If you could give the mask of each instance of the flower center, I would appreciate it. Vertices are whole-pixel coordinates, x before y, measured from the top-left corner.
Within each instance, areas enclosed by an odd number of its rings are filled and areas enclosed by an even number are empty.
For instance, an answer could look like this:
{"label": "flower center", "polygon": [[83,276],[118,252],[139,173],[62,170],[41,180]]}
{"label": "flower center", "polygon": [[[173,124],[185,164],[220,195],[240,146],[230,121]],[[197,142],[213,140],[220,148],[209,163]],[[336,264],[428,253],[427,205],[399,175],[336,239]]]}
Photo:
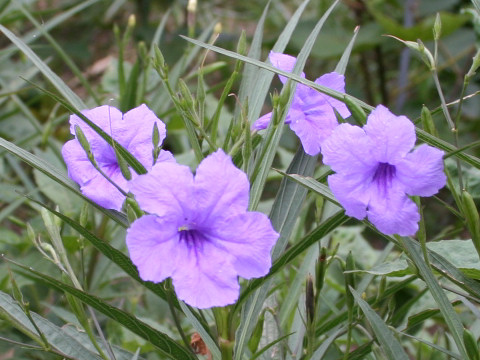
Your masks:
{"label": "flower center", "polygon": [[202,242],[203,243],[208,240],[204,233],[200,230],[191,227],[187,225],[183,225],[178,228],[180,242],[184,241],[187,245],[189,247],[193,247],[197,248],[202,246]]}
{"label": "flower center", "polygon": [[373,177],[373,181],[377,184],[379,189],[386,191],[387,188],[391,186],[392,182],[392,180],[396,174],[396,170],[395,166],[387,163],[379,163],[377,168]]}

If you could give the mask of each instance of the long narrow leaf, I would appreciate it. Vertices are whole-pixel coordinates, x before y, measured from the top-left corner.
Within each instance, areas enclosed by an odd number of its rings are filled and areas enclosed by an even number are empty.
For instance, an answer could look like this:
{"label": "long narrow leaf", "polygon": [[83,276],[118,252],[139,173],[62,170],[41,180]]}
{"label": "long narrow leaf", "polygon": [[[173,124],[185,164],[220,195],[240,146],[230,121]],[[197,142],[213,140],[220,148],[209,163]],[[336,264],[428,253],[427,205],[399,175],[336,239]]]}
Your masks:
{"label": "long narrow leaf", "polygon": [[453,308],[444,291],[439,284],[430,268],[426,263],[423,257],[414,244],[413,239],[406,237],[402,237],[401,242],[410,258],[414,263],[423,279],[428,287],[440,310],[448,326],[457,347],[464,358],[468,358],[463,341],[463,326],[459,317]]}
{"label": "long narrow leaf", "polygon": [[363,300],[359,294],[351,287],[349,287],[351,292],[355,299],[355,300],[362,310],[370,324],[382,349],[390,360],[409,360],[409,358],[405,351],[383,320],[374,311],[367,302]]}
{"label": "long narrow leaf", "polygon": [[[70,358],[81,360],[102,360],[98,354],[93,353],[75,338],[68,334],[59,327],[34,312],[30,312],[33,320],[45,337],[49,344],[58,351]],[[38,336],[37,330],[17,302],[9,295],[0,291],[0,316],[11,323],[21,331],[31,336]]]}
{"label": "long narrow leaf", "polygon": [[67,292],[111,319],[116,321],[134,333],[148,341],[158,349],[163,354],[174,360],[182,359],[189,360],[187,359],[196,360],[196,358],[190,350],[181,346],[167,335],[153,328],[149,325],[141,321],[132,315],[120,309],[108,304],[101,299],[91,294],[85,292],[55,279],[45,274],[40,273],[30,268],[6,259],[8,261],[25,271],[25,275],[35,279],[37,282],[45,284],[58,290]]}

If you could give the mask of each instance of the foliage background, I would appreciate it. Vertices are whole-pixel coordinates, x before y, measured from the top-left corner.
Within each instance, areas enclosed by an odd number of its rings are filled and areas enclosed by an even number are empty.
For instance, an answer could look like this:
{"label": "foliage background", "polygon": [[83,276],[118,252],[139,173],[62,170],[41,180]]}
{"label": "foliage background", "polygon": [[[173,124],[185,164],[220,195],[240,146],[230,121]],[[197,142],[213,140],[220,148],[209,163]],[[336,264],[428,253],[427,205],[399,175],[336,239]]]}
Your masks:
{"label": "foliage background", "polygon": [[[70,275],[59,270],[62,247],[85,292],[100,298],[102,303],[122,310],[182,344],[202,326],[216,345],[220,336],[231,341],[244,318],[238,310],[225,330],[217,324],[222,311],[198,313],[197,325],[185,309],[171,310],[172,305],[139,283],[104,254],[109,251],[93,246],[90,239],[41,208],[38,203],[59,207],[61,213],[90,231],[97,238],[126,255],[123,227],[41,171],[49,168],[40,159],[66,174],[60,151],[62,144],[70,137],[67,124],[70,111],[35,86],[64,96],[69,92],[44,68],[49,67],[88,108],[105,103],[127,109],[145,102],[167,123],[168,135],[165,147],[175,153],[178,160],[193,167],[198,163],[185,127],[185,119],[172,98],[185,99],[187,94],[175,78],[181,77],[197,102],[185,104],[211,117],[219,110],[219,144],[227,135],[240,136],[241,126],[228,130],[231,118],[240,119],[241,108],[235,96],[227,96],[224,105],[218,101],[237,65],[235,59],[196,47],[178,35],[213,42],[213,25],[221,23],[221,31],[214,45],[234,51],[244,29],[249,50],[267,1],[199,1],[195,19],[189,18],[186,1],[75,1],[21,0],[0,2],[0,24],[18,36],[22,44],[41,59],[39,64],[8,36],[0,36],[0,217],[0,252],[13,261],[23,264],[23,269],[6,261],[0,262],[1,315],[0,359],[60,359],[75,338],[92,352],[71,350],[71,358],[113,358],[100,335],[119,348],[114,350],[116,359],[163,359],[166,355],[158,350],[158,343],[126,326],[130,320],[95,308],[85,297],[74,298],[58,284],[74,285]],[[346,328],[354,326],[350,359],[373,359],[390,358],[379,349],[392,341],[381,338],[374,324],[390,325],[388,334],[393,334],[411,358],[438,359],[463,355],[450,323],[461,324],[458,334],[466,349],[475,348],[480,334],[478,281],[480,277],[478,257],[471,242],[459,240],[474,236],[458,199],[452,196],[452,187],[459,193],[457,165],[452,157],[445,161],[453,182],[435,198],[422,200],[428,248],[445,256],[452,268],[442,274],[438,262],[434,264],[435,278],[456,309],[450,321],[434,293],[442,290],[427,282],[416,261],[402,253],[406,249],[421,249],[380,235],[363,223],[339,217],[337,208],[316,192],[310,192],[292,229],[288,248],[300,248],[294,259],[279,265],[279,271],[272,278],[270,296],[246,333],[245,357],[293,358],[296,353],[308,358],[342,359],[348,342]],[[313,46],[305,68],[308,80],[335,69],[351,40],[356,26],[360,26],[345,72],[347,93],[373,106],[379,103],[389,106],[395,113],[408,115],[421,128],[425,126],[420,117],[423,104],[431,110],[437,136],[451,144],[455,141],[441,110],[439,95],[432,76],[419,56],[385,33],[411,42],[420,38],[428,49],[434,49],[433,26],[438,11],[442,20],[442,35],[438,45],[438,73],[447,104],[460,99],[466,74],[477,51],[480,19],[470,1],[450,0],[345,0],[340,2],[327,20]],[[478,139],[480,106],[475,93],[480,90],[477,77],[472,77],[464,91],[472,96],[464,102],[458,118],[459,147],[473,145],[462,153],[477,156],[462,165],[464,185],[476,202],[480,196]],[[259,57],[263,61],[302,1],[271,1],[265,21]],[[284,51],[296,56],[331,2],[321,0],[308,3]],[[317,258],[323,246],[329,263],[323,284],[316,283],[317,307],[313,328],[307,325],[305,309],[305,283],[309,273],[320,278]],[[300,144],[291,131],[285,128],[274,153],[273,167],[285,171]],[[269,214],[284,176],[269,170],[259,209]],[[157,43],[169,67],[173,94],[167,92],[150,59]],[[351,284],[381,318],[369,317],[360,297],[355,306],[349,304],[347,286]],[[44,333],[59,335],[45,342],[24,315],[31,310],[49,322],[43,323],[33,315]],[[336,230],[308,239],[310,231],[327,228],[328,220]],[[85,330],[91,328],[103,350],[95,350]],[[239,94],[242,77],[237,77],[228,93]],[[280,92],[282,84],[275,78],[269,91]],[[168,284],[156,287],[158,293],[170,294]],[[327,169],[317,166],[314,178],[321,178]],[[36,156],[29,160],[13,144]],[[262,114],[273,106],[268,96]],[[128,26],[131,13],[135,15],[135,26]],[[203,79],[198,77],[200,65],[204,65]],[[58,282],[47,281],[47,274]],[[343,272],[356,269],[355,275]],[[449,107],[455,116],[457,107]],[[97,310],[82,305],[83,301]]]}

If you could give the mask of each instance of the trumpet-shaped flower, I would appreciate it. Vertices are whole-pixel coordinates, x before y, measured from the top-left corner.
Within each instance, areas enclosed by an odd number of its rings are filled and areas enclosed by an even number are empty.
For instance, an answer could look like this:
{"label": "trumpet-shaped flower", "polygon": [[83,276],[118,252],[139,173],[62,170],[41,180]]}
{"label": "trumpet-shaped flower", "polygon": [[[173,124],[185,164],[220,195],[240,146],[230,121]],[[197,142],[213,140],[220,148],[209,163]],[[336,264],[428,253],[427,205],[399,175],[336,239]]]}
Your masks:
{"label": "trumpet-shaped flower", "polygon": [[268,217],[261,213],[247,211],[249,196],[249,183],[245,173],[234,166],[229,156],[219,150],[203,160],[198,167],[194,177],[188,167],[174,163],[163,162],[156,164],[148,174],[139,176],[131,181],[130,188],[141,208],[149,213],[134,222],[127,232],[127,246],[131,259],[138,269],[141,278],[146,281],[160,282],[171,277],[178,298],[197,308],[206,308],[231,304],[235,302],[239,293],[238,275],[245,278],[260,277],[267,274],[271,265],[270,251],[279,236],[274,230]]}
{"label": "trumpet-shaped flower", "polygon": [[443,171],[443,152],[433,147],[424,144],[412,151],[416,140],[414,124],[406,116],[396,116],[380,104],[368,117],[366,125],[362,128],[348,124],[340,124],[322,146],[323,161],[337,173],[329,176],[328,183],[333,193],[348,215],[360,219],[367,217],[380,231],[386,234],[412,235],[416,233],[420,217],[416,204],[406,195],[431,196],[439,191],[446,184],[446,177]]}
{"label": "trumpet-shaped flower", "polygon": [[[289,124],[290,128],[294,131],[300,140],[306,153],[310,155],[315,155],[319,153],[323,142],[331,133],[338,124],[334,109],[344,118],[351,115],[345,104],[327,95],[321,93],[303,84],[297,84],[293,100],[285,120],[285,124]],[[336,72],[332,72],[323,75],[315,80],[316,84],[321,85],[340,92],[345,92],[345,83],[344,76]],[[281,70],[288,72],[292,72],[296,62],[296,58],[285,54],[270,52],[269,59],[273,66]],[[272,117],[272,113],[268,113],[260,118],[253,124],[253,128],[257,130],[265,129],[268,125]],[[283,76],[280,76],[280,80],[285,83],[287,79]],[[304,72],[300,76],[305,77]]]}
{"label": "trumpet-shaped flower", "polygon": [[[125,148],[149,171],[153,165],[153,148],[152,135],[155,123],[157,127],[161,144],[166,134],[165,124],[144,104],[123,114],[114,107],[105,105],[81,112],[84,115]],[[120,210],[125,199],[124,195],[101,174],[92,164],[77,138],[66,142],[62,149],[62,154],[66,164],[69,177],[80,185],[81,193],[105,208]],[[75,126],[79,126],[87,140],[96,163],[102,172],[124,191],[129,192],[128,182],[123,176],[114,150],[111,145],[86,124],[76,115],[70,115],[70,132],[75,136]],[[174,161],[173,157],[170,152],[162,150],[157,161]],[[132,177],[137,176],[132,170]]]}

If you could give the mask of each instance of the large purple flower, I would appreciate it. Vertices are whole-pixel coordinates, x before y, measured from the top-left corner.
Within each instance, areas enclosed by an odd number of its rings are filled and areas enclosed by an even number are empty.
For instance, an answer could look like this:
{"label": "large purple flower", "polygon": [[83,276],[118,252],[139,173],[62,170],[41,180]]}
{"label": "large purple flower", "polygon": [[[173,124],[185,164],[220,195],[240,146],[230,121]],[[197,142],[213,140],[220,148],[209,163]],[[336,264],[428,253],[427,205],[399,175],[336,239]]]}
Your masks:
{"label": "large purple flower", "polygon": [[[144,104],[123,114],[117,108],[105,105],[81,112],[83,114],[124,147],[149,171],[153,165],[153,151],[152,134],[155,123],[158,127],[161,145],[166,134],[165,124]],[[98,204],[106,208],[120,210],[125,199],[124,195],[114,186],[93,166],[84,150],[76,138],[67,142],[62,149],[62,154],[66,163],[69,177],[80,185],[81,192]],[[128,182],[123,176],[112,146],[108,143],[76,115],[70,115],[70,132],[75,136],[75,125],[79,126],[83,132],[89,144],[95,160],[101,170],[116,184],[125,192],[129,191]],[[169,151],[161,151],[157,161],[174,161],[173,157]],[[132,176],[137,176],[132,170]]]}
{"label": "large purple flower", "polygon": [[267,274],[271,265],[270,250],[279,236],[274,230],[267,216],[261,213],[247,211],[249,196],[249,183],[245,174],[234,166],[229,156],[219,150],[203,160],[198,167],[194,177],[189,168],[175,163],[157,163],[148,174],[139,176],[131,181],[130,188],[141,208],[151,214],[142,217],[134,222],[127,232],[127,245],[131,259],[138,269],[141,278],[146,281],[160,282],[171,276],[178,298],[197,308],[206,308],[231,304],[235,302],[239,293],[238,275],[245,278],[260,277]]}
{"label": "large purple flower", "polygon": [[[334,109],[344,118],[351,115],[345,104],[331,97],[302,84],[298,84],[288,113],[286,117],[285,121],[296,134],[299,138],[306,153],[310,155],[317,155],[320,151],[321,145],[326,138],[330,135],[332,131],[338,124],[334,111]],[[345,83],[344,76],[335,72],[331,72],[323,75],[315,80],[316,84],[321,85],[340,92],[345,92]],[[296,62],[295,57],[279,53],[270,52],[269,59],[273,66],[281,70],[288,72],[292,72]],[[253,124],[253,128],[258,130],[265,129],[270,121],[273,113],[268,113],[260,118]],[[287,79],[283,76],[280,76],[280,80],[285,83]],[[304,72],[300,76],[305,77]]]}
{"label": "large purple flower", "polygon": [[416,140],[414,124],[406,116],[396,116],[380,104],[368,117],[366,125],[362,128],[348,124],[340,124],[324,143],[322,149],[324,163],[330,165],[335,174],[329,176],[328,183],[334,195],[345,209],[347,215],[360,219],[367,217],[382,232],[386,234],[412,235],[416,233],[420,217],[416,204],[406,195],[431,196],[446,184],[446,177],[443,171],[443,152],[433,147],[423,144],[411,152]]}

